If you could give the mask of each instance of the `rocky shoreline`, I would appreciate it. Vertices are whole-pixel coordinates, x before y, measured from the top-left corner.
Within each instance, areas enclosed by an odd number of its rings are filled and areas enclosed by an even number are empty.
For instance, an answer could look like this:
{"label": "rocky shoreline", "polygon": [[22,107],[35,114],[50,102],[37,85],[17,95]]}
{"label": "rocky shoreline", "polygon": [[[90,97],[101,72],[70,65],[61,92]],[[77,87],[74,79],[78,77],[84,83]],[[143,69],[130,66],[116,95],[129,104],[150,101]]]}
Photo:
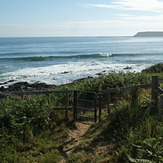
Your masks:
{"label": "rocky shoreline", "polygon": [[[6,97],[8,93],[16,92],[31,91],[45,91],[51,89],[58,88],[56,87],[61,87],[67,85],[71,85],[77,82],[80,82],[84,80],[90,78],[94,78],[89,76],[85,78],[81,78],[73,81],[73,82],[61,85],[52,85],[44,83],[37,82],[33,83],[23,82],[18,82],[10,85],[6,88],[3,86],[0,87],[0,98],[2,98]],[[0,83],[0,85],[8,84],[14,81],[6,81],[8,82]]]}
{"label": "rocky shoreline", "polygon": [[54,85],[49,85],[45,83],[40,83],[38,82],[30,84],[31,83],[25,82],[18,82],[16,83],[15,83],[11,85],[10,85],[6,88],[3,86],[0,87],[0,99],[3,98],[4,98],[10,94],[10,93],[15,92],[31,91],[42,91],[55,88],[58,86]]}
{"label": "rocky shoreline", "polygon": [[1,86],[0,89],[1,92],[6,92],[6,91],[10,92],[15,91],[24,91],[39,90],[44,90],[57,87],[56,85],[49,85],[45,83],[42,83],[38,82],[30,84],[31,83],[25,82],[19,82],[15,83],[11,85],[10,85],[6,88],[3,87],[5,86]]}
{"label": "rocky shoreline", "polygon": [[[9,84],[15,82],[14,80],[10,80],[6,82],[0,83],[0,98],[3,98],[4,94],[15,92],[28,91],[42,91],[52,89],[59,87],[65,86],[68,85],[73,85],[75,83],[79,82],[79,83],[85,80],[85,79],[94,78],[90,76],[87,76],[89,77],[77,79],[70,83],[59,85],[52,85],[44,83],[38,82],[33,83],[23,82],[17,82],[8,86],[6,89],[3,85]],[[152,66],[144,70],[142,70],[142,72],[147,73],[162,73],[163,71],[163,63],[159,63],[157,64]],[[103,72],[96,74],[98,76],[105,75],[106,73],[104,70]],[[130,67],[126,67],[126,69],[130,69]]]}
{"label": "rocky shoreline", "polygon": [[[15,80],[11,80],[4,82],[0,82],[0,94],[7,92],[25,91],[41,91],[49,89],[52,89],[57,87],[61,87],[67,85],[71,85],[75,82],[80,82],[84,80],[90,78],[94,78],[90,76],[87,77],[83,78],[80,78],[69,83],[58,85],[50,84],[52,85],[48,84],[47,84],[43,82],[36,81],[35,83],[29,83],[25,81],[21,82]],[[95,74],[97,77],[103,75],[107,74],[105,70],[101,72]],[[133,69],[131,67],[127,66],[127,67],[122,68],[125,70]],[[66,71],[61,74],[65,74],[70,73]],[[7,88],[6,86],[7,84]]]}

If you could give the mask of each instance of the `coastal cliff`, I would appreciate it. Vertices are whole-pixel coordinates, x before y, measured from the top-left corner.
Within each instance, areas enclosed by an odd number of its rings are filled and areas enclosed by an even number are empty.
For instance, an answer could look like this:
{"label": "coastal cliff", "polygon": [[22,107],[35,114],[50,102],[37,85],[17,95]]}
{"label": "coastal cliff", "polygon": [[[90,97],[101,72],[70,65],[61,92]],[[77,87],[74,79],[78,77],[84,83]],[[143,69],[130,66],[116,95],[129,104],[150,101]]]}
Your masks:
{"label": "coastal cliff", "polygon": [[139,32],[135,35],[133,36],[136,37],[163,37],[163,32],[159,31],[161,32],[154,32],[150,31],[152,32]]}

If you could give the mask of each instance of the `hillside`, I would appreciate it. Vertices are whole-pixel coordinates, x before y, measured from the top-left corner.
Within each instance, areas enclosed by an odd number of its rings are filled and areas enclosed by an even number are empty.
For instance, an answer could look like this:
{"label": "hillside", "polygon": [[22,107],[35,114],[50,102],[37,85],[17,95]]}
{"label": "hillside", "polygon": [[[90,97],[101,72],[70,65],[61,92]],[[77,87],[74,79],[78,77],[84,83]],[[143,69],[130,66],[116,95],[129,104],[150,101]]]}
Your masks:
{"label": "hillside", "polygon": [[[60,163],[85,163],[89,162],[92,163],[96,162],[101,163],[107,162],[112,163],[118,163],[129,162],[133,163],[138,162],[156,162],[161,163],[163,156],[163,123],[157,120],[157,107],[152,107],[151,98],[151,89],[137,89],[137,87],[133,87],[134,89],[128,92],[111,93],[109,104],[105,96],[102,97],[102,104],[101,121],[97,123],[88,122],[83,121],[83,123],[74,123],[73,118],[73,109],[66,112],[63,110],[55,110],[56,107],[63,107],[68,96],[70,106],[73,105],[74,99],[73,93],[69,93],[69,95],[63,94],[28,95],[21,97],[15,95],[0,99],[0,162],[3,163]],[[157,75],[161,81],[163,80],[162,63],[149,67],[149,68],[140,73],[122,73],[124,72],[118,73],[112,72],[97,78],[88,78],[66,85],[55,88],[50,88],[56,91],[63,90],[84,90],[98,92],[107,88],[115,88],[129,86],[136,86],[140,84],[144,84],[151,83],[151,75]],[[90,99],[86,101],[91,101],[91,97],[84,92],[80,92],[79,97]],[[79,114],[86,114],[86,116],[93,116],[92,112],[86,112],[84,111]],[[92,106],[84,103],[83,108],[91,107]],[[108,105],[110,108],[109,116],[107,109]],[[163,88],[162,83],[160,88]]]}

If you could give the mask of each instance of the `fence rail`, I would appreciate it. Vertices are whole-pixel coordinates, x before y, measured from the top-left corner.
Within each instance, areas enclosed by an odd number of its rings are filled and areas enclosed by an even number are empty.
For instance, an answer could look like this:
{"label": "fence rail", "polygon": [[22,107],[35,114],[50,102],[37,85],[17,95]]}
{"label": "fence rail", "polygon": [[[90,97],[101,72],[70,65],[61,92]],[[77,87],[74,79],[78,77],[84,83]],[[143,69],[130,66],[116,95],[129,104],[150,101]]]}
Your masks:
{"label": "fence rail", "polygon": [[73,93],[73,90],[63,90],[61,91],[26,91],[22,92],[24,91],[20,92],[12,92],[12,94],[17,95],[35,95],[48,94],[59,93],[57,94],[64,93]]}
{"label": "fence rail", "polygon": [[[127,91],[132,90],[134,86],[128,86],[126,87],[112,88],[108,88],[104,90],[101,91],[101,94],[110,93],[114,93]],[[140,84],[142,85],[135,86],[135,87],[147,89],[148,88],[152,88],[152,84]]]}
{"label": "fence rail", "polygon": [[[158,106],[159,99],[158,101],[159,95],[161,95],[160,100],[160,107],[159,114],[161,113],[162,118],[163,116],[163,96],[163,90],[160,86],[160,82],[158,78],[158,76],[153,76],[152,79],[152,83],[150,84],[143,84],[139,85],[122,87],[118,88],[108,88],[99,92],[99,93],[89,91],[79,90],[71,90],[51,91],[32,91],[16,92],[8,93],[8,95],[15,95],[22,96],[22,97],[26,95],[39,95],[43,94],[47,95],[52,94],[66,94],[66,98],[65,105],[63,106],[58,107],[54,107],[54,110],[65,110],[65,116],[68,117],[68,110],[73,110],[73,118],[75,123],[77,120],[77,110],[86,110],[94,112],[94,122],[98,121],[97,120],[97,110],[99,110],[98,114],[99,120],[100,122],[102,107],[102,96],[106,96],[107,100],[107,107],[108,115],[110,112],[110,102],[111,104],[110,98],[112,93],[117,93],[122,92],[131,91],[135,88],[147,89],[150,88],[152,89],[151,94],[151,99],[154,105],[157,106]],[[91,103],[93,104],[94,109],[91,109],[86,107],[82,107],[78,106],[78,102],[82,102]],[[94,99],[84,99],[80,97],[79,99],[78,94],[79,93],[85,93],[90,95]],[[69,94],[72,93],[73,95],[73,106],[69,106]]]}

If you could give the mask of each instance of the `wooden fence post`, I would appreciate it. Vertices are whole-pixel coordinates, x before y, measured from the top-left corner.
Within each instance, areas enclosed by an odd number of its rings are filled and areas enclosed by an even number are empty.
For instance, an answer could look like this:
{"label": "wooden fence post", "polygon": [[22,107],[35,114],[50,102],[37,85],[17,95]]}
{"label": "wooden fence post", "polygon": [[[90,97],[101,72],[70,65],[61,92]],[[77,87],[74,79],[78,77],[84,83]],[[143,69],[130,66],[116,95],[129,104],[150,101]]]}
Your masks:
{"label": "wooden fence post", "polygon": [[65,109],[66,107],[65,115],[66,121],[68,118],[68,112],[69,100],[69,94],[70,93],[66,92],[66,98]]}
{"label": "wooden fence post", "polygon": [[[107,92],[107,111],[109,117],[110,111],[110,92]],[[108,88],[107,88],[108,90],[110,89]]]}
{"label": "wooden fence post", "polygon": [[158,117],[159,121],[163,122],[163,94],[161,95],[160,95],[159,108]]}
{"label": "wooden fence post", "polygon": [[99,94],[99,123],[101,120],[101,111],[102,107],[101,104],[102,100],[101,102],[102,95],[100,94]]}
{"label": "wooden fence post", "polygon": [[158,76],[152,76],[152,90],[151,95],[154,106],[157,107],[158,103],[158,95],[157,88],[159,87],[159,83]]}
{"label": "wooden fence post", "polygon": [[94,121],[96,124],[97,120],[97,96],[98,95],[94,94]]}
{"label": "wooden fence post", "polygon": [[25,98],[24,94],[22,94],[21,97],[22,100],[26,99]]}
{"label": "wooden fence post", "polygon": [[78,121],[77,120],[77,92],[78,91],[74,90],[74,101],[73,112],[74,122]]}
{"label": "wooden fence post", "polygon": [[137,86],[133,86],[131,90],[131,105],[134,106],[138,106],[138,102],[139,104],[138,99],[138,95],[139,87]]}

